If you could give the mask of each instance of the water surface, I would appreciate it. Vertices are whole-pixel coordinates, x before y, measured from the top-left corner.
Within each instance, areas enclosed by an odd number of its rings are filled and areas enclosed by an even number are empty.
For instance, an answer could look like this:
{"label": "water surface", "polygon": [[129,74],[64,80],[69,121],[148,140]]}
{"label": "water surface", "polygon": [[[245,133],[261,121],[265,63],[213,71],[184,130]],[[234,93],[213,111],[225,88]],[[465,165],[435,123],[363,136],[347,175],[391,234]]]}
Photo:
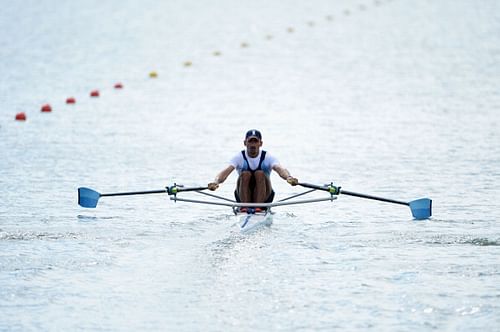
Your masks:
{"label": "water surface", "polygon": [[[494,330],[500,324],[500,220],[499,158],[500,10],[497,1],[335,1],[219,1],[208,4],[196,2],[116,1],[59,2],[46,0],[3,3],[0,19],[0,72],[0,330],[336,330],[431,330],[472,331]],[[422,197],[433,198],[433,217],[426,221],[413,221],[407,207],[342,196],[334,203],[277,208],[273,226],[247,236],[238,235],[229,209],[170,202],[165,195],[102,198],[97,209],[83,209],[76,204],[76,187],[87,186],[105,192],[160,189],[175,182],[190,185],[206,185],[241,147],[245,130],[256,127],[263,132],[264,144],[300,181],[323,184],[333,181],[345,189],[407,201]],[[298,191],[272,175],[278,199]],[[218,192],[230,197],[235,179],[233,174]],[[14,122],[14,115],[24,110],[29,118],[25,123]],[[39,113],[41,104],[52,103],[53,114]],[[87,97],[92,88],[102,91],[98,100]],[[64,105],[69,95],[78,99],[76,105]],[[124,82],[124,90],[112,89],[117,81]],[[153,69],[160,75],[156,80],[147,76]]]}

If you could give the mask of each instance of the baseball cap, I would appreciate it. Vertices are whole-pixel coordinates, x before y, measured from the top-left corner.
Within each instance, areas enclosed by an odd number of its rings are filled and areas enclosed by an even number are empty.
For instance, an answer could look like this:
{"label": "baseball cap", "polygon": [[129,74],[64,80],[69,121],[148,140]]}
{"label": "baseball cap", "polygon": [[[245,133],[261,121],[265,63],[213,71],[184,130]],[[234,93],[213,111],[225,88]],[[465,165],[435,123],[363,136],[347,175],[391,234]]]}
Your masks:
{"label": "baseball cap", "polygon": [[260,140],[262,140],[262,136],[260,131],[255,129],[250,129],[252,130],[248,130],[245,136],[245,140],[251,137],[255,137],[259,139]]}

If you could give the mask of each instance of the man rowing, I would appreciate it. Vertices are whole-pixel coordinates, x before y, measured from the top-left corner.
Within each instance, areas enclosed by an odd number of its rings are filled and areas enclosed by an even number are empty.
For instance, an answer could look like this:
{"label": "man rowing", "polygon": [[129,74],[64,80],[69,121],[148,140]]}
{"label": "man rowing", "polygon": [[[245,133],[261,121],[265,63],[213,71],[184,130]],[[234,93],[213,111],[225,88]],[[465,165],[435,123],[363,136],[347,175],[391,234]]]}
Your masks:
{"label": "man rowing", "polygon": [[[261,132],[257,130],[253,129],[247,132],[245,136],[244,145],[246,148],[232,158],[228,166],[224,169],[215,177],[214,182],[208,183],[208,189],[215,190],[224,182],[235,168],[239,175],[237,182],[236,189],[234,193],[237,202],[248,203],[269,203],[273,201],[275,194],[271,186],[270,175],[272,170],[276,171],[280,177],[293,186],[298,185],[298,179],[292,176],[289,171],[279,164],[279,161],[267,152],[260,149],[263,143]],[[246,212],[247,208],[241,208],[240,212]],[[263,209],[255,208],[257,213]]]}

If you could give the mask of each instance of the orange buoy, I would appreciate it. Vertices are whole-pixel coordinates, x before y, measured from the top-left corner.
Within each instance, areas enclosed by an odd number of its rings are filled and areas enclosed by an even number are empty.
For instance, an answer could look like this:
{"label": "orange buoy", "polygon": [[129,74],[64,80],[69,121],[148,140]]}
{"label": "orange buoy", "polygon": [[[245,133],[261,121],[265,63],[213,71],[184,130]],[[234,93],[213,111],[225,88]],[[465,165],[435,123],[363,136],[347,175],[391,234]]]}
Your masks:
{"label": "orange buoy", "polygon": [[41,112],[52,112],[52,108],[51,108],[50,104],[44,104],[41,108]]}
{"label": "orange buoy", "polygon": [[121,83],[116,83],[114,86],[115,89],[122,89],[123,88],[123,84]]}
{"label": "orange buoy", "polygon": [[20,121],[26,121],[26,114],[23,112],[19,112],[21,113],[17,113],[15,117],[15,120]]}
{"label": "orange buoy", "polygon": [[91,90],[90,96],[93,97],[99,97],[100,94],[98,90],[93,90],[92,92]]}
{"label": "orange buoy", "polygon": [[76,103],[76,99],[73,97],[69,97],[66,99],[66,103],[69,104],[74,104]]}

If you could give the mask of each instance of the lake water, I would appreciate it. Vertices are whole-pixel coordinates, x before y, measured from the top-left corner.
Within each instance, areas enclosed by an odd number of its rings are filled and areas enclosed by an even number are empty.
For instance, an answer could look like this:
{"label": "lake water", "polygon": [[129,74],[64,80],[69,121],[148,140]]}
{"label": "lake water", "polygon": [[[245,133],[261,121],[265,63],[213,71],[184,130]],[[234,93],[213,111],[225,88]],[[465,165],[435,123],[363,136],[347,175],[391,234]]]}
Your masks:
{"label": "lake water", "polygon": [[[0,331],[48,330],[52,331],[99,330],[242,331],[257,330],[496,331],[500,323],[500,92],[500,3],[494,0],[390,1],[213,1],[27,1],[3,1],[0,16],[0,216]],[[408,207],[341,195],[336,202],[275,208],[274,225],[243,237],[237,231],[229,208],[169,202],[167,194],[101,198],[96,210],[77,206],[77,187],[87,186],[104,193],[160,189],[175,182],[190,185],[206,185],[242,147],[244,132],[251,128],[261,129],[265,148],[303,182],[323,184],[332,181],[345,189],[406,201],[423,197],[433,198],[433,217],[424,221],[413,220]],[[278,199],[301,191],[272,175]],[[216,193],[230,197],[237,177],[233,174]],[[13,121],[17,112],[26,112],[27,122]],[[50,102],[53,113],[40,113],[40,106]],[[100,89],[100,98],[89,98],[92,89]],[[115,82],[123,82],[124,90],[112,89]],[[74,105],[64,104],[69,96],[77,98]],[[159,73],[156,79],[148,77],[151,70]]]}

